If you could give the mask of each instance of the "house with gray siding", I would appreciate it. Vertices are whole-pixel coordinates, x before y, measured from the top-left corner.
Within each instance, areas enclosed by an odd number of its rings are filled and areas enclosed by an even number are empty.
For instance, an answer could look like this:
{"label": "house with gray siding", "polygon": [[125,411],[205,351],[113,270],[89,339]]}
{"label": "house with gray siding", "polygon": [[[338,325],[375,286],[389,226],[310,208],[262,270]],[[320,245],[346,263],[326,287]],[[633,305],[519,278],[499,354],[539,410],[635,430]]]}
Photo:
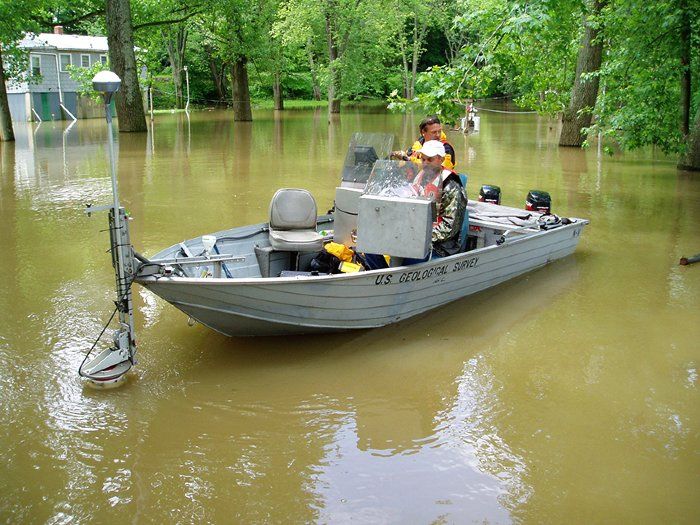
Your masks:
{"label": "house with gray siding", "polygon": [[81,97],[78,93],[78,83],[71,78],[68,71],[68,66],[89,67],[98,62],[106,64],[108,48],[106,37],[63,34],[62,26],[56,26],[53,33],[29,34],[19,43],[19,47],[28,52],[30,73],[40,78],[39,83],[10,80],[6,82],[9,103],[13,121],[36,121],[99,117],[101,113],[99,106],[87,97]]}

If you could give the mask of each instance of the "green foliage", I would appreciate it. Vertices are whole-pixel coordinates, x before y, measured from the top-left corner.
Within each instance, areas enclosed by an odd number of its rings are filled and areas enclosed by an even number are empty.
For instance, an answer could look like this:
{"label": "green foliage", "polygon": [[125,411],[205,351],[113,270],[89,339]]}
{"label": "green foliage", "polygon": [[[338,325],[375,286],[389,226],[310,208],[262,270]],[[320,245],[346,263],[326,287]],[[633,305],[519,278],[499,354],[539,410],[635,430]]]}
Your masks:
{"label": "green foliage", "polygon": [[695,88],[692,108],[698,108],[700,93],[697,87],[700,76],[700,41],[698,37],[700,9],[697,4],[689,3],[689,11],[683,14],[677,2],[663,1],[642,5],[629,0],[616,0],[609,3],[603,11],[603,24],[607,50],[600,73],[601,87],[595,112],[597,119],[590,132],[602,132],[604,136],[617,142],[624,148],[631,149],[654,144],[667,153],[683,152],[685,139],[680,130],[680,80],[681,74],[679,33],[683,16],[689,16],[692,22],[693,38],[690,48]]}
{"label": "green foliage", "polygon": [[[155,89],[157,107],[175,106],[172,69],[166,45],[170,28],[185,28],[188,37],[182,64],[188,66],[192,104],[209,105],[218,101],[222,89],[229,94],[231,64],[241,54],[248,58],[251,95],[258,100],[271,97],[274,78],[280,78],[285,97],[312,98],[313,88],[312,69],[324,93],[334,80],[338,97],[347,100],[387,97],[391,110],[404,111],[416,105],[451,122],[462,116],[466,102],[475,99],[507,94],[521,105],[551,116],[568,107],[586,3],[580,0],[313,0],[131,0],[139,62],[146,65]],[[700,102],[700,4],[691,0],[660,0],[646,4],[631,0],[607,0],[601,16],[593,21],[601,30],[605,52],[600,75],[600,90],[590,131],[629,149],[652,144],[667,152],[682,151],[684,139],[679,126],[680,88],[680,23],[685,19],[691,20],[691,56],[693,87],[691,115],[695,115]],[[26,54],[13,47],[25,31],[49,31],[53,20],[67,24],[68,33],[105,34],[102,0],[0,0],[0,36],[8,75],[21,79],[28,70]],[[422,43],[417,52],[419,74],[412,100],[401,98],[413,56],[413,43]],[[89,69],[70,68],[85,94],[91,92],[90,82],[100,64]],[[338,59],[331,61],[328,37],[337,44]],[[213,69],[225,77],[219,85],[214,82]]]}
{"label": "green foliage", "polygon": [[[303,51],[304,63],[308,60],[307,52],[311,52],[317,62],[319,79],[325,91],[332,77],[326,29],[326,18],[329,23],[331,34],[337,43],[339,54],[332,66],[340,78],[338,95],[343,99],[350,100],[379,96],[386,97],[392,90],[402,88],[402,67],[401,44],[410,45],[413,39],[411,17],[417,9],[421,14],[420,20],[427,20],[437,28],[449,3],[438,0],[393,0],[388,2],[377,0],[286,0],[281,5],[272,32],[273,36],[279,37],[286,49],[295,48]],[[445,62],[445,40],[439,36],[426,42],[425,54]]]}
{"label": "green foliage", "polygon": [[163,75],[150,75],[149,78],[150,85],[153,92],[153,104],[155,109],[172,109],[176,107],[176,99],[171,76],[166,68]]}
{"label": "green foliage", "polygon": [[0,0],[0,41],[5,46],[10,45],[21,38],[24,32],[31,31],[37,32],[41,26],[38,20],[49,15],[50,8],[51,4],[47,1],[43,0]]}
{"label": "green foliage", "polygon": [[[138,64],[146,65],[149,76],[155,78],[155,106],[166,107],[174,104],[174,89],[166,36],[171,28],[185,26],[188,36],[182,64],[189,68],[191,101],[202,105],[215,103],[219,98],[219,86],[213,81],[212,68],[229,77],[234,58],[244,53],[248,60],[251,93],[255,97],[271,97],[273,80],[279,75],[285,97],[312,97],[313,86],[309,55],[314,62],[316,75],[322,91],[327,91],[332,71],[338,73],[337,96],[348,101],[384,96],[402,86],[402,63],[398,44],[400,35],[410,42],[412,29],[406,22],[413,13],[421,13],[420,20],[430,20],[432,34],[425,43],[421,68],[446,62],[446,38],[441,34],[444,24],[451,22],[451,1],[445,0],[305,0],[130,0]],[[67,33],[105,35],[104,0],[0,0],[0,25],[10,22],[12,36],[4,41],[15,41],[24,30],[51,31],[51,20],[64,24]],[[328,20],[339,50],[339,57],[331,64],[327,42],[326,25]],[[223,89],[230,94],[230,78],[223,78]],[[17,69],[28,70],[18,54]],[[32,14],[31,20],[21,15],[25,11]],[[0,42],[5,37],[0,26]],[[73,71],[76,76],[87,72]]]}
{"label": "green foliage", "polygon": [[26,81],[32,83],[37,83],[41,81],[41,75],[32,75],[29,69],[29,57],[27,51],[17,48],[17,41],[7,45],[3,44],[2,47],[3,63],[5,76],[13,82],[21,83]]}
{"label": "green foliage", "polygon": [[350,35],[347,49],[342,58],[340,68],[342,75],[341,96],[347,99],[354,100],[367,97],[371,98],[384,97],[393,89],[400,85],[390,85],[391,74],[396,56],[392,44],[392,39],[395,33],[395,28],[391,26],[392,20],[380,15],[381,3],[366,2],[358,14],[361,22]]}
{"label": "green foliage", "polygon": [[[403,100],[396,90],[389,98],[389,108],[401,111],[417,105],[450,121],[458,117],[469,99],[505,94],[514,98],[519,104],[549,115],[561,112],[568,104],[574,79],[577,51],[583,27],[584,4],[577,0],[537,0],[525,3],[509,0],[461,0],[454,3],[450,43],[459,42],[459,49],[448,66],[428,68],[418,79],[416,96],[411,100]],[[679,126],[680,108],[681,49],[680,28],[685,19],[691,23],[690,59],[693,81],[691,116],[696,114],[700,99],[700,4],[681,0],[663,0],[651,3],[640,3],[633,0],[608,0],[600,17],[591,19],[592,24],[600,28],[604,44],[603,66],[599,72],[600,88],[596,106],[592,108],[594,123],[589,131],[630,149],[652,144],[667,152],[682,152],[685,140]]]}
{"label": "green foliage", "polygon": [[[17,45],[26,32],[39,32],[42,26],[37,20],[48,16],[49,3],[43,0],[0,0],[0,46],[2,46],[3,63],[6,77],[18,82],[28,81],[37,83],[41,79],[28,74],[28,56],[25,50],[19,49]],[[0,78],[0,82],[6,79]]]}
{"label": "green foliage", "polygon": [[[487,96],[491,90],[491,86],[498,74],[498,65],[485,65],[469,74],[468,70],[456,67],[444,67],[434,66],[419,76],[417,84],[418,93],[413,100],[404,100],[399,97],[397,91],[391,94],[389,108],[393,110],[404,110],[413,106],[418,106],[428,113],[438,115],[446,123],[451,124],[456,122],[464,113],[464,108],[467,100]],[[465,100],[454,97],[456,93],[461,93]]]}
{"label": "green foliage", "polygon": [[[286,99],[284,105],[286,110],[291,109],[307,109],[327,106],[327,100],[316,101],[314,100]],[[265,109],[269,110],[273,109],[273,101],[268,98],[261,100],[256,100],[254,103],[254,107],[258,109]]]}
{"label": "green foliage", "polygon": [[108,64],[103,64],[100,62],[96,62],[90,67],[84,67],[69,65],[67,67],[71,79],[78,83],[78,93],[82,96],[88,96],[98,102],[102,100],[101,94],[93,90],[92,80],[99,71],[107,70],[109,69]]}
{"label": "green foliage", "polygon": [[468,101],[505,93],[516,98],[517,103],[551,114],[562,110],[568,98],[574,72],[568,66],[575,63],[576,44],[578,35],[577,21],[580,17],[580,6],[578,2],[566,0],[560,2],[536,1],[523,4],[506,0],[462,0],[455,3],[457,11],[449,30],[461,47],[449,66],[430,68],[418,78],[418,94],[413,101],[392,100],[391,107],[398,108],[413,104],[420,105],[428,111],[440,115],[450,122],[461,116]]}

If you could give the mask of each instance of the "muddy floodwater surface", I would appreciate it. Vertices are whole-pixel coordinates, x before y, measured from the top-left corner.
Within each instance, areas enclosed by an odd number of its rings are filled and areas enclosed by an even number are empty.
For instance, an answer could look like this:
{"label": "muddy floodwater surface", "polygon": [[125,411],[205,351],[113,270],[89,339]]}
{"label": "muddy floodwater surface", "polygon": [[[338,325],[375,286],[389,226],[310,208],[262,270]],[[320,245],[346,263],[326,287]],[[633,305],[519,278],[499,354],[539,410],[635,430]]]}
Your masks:
{"label": "muddy floodwater surface", "polygon": [[[322,336],[229,339],[198,324],[189,327],[186,315],[138,286],[135,291],[139,362],[122,388],[104,392],[85,389],[76,368],[111,314],[115,294],[105,213],[86,217],[84,205],[111,202],[106,126],[103,120],[16,125],[17,142],[0,146],[0,523],[698,523],[700,516],[700,265],[678,267],[678,258],[700,252],[700,175],[676,171],[674,160],[652,150],[599,157],[597,151],[557,148],[557,123],[533,116],[482,112],[479,134],[447,133],[457,155],[457,170],[469,174],[468,195],[475,198],[482,183],[501,186],[504,204],[522,208],[529,189],[550,191],[554,213],[591,219],[575,254],[527,275],[406,322],[380,329]],[[322,212],[331,207],[349,138],[357,131],[394,133],[404,149],[416,139],[419,118],[390,114],[376,108],[351,108],[329,125],[325,110],[256,111],[253,123],[234,123],[229,111],[158,115],[148,134],[115,134],[121,201],[131,215],[132,244],[146,256],[185,239],[235,226],[266,221],[270,198],[279,187],[309,188]]]}

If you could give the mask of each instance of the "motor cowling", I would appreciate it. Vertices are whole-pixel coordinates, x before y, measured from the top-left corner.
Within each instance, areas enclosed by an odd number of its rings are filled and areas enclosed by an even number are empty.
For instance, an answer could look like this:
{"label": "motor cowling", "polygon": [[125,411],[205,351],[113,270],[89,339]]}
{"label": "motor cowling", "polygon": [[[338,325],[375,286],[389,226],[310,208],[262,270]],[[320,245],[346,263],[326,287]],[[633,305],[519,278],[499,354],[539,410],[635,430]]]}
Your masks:
{"label": "motor cowling", "polygon": [[491,185],[482,185],[479,192],[479,201],[488,203],[497,204],[501,204],[501,190],[499,186]]}
{"label": "motor cowling", "polygon": [[530,190],[526,199],[526,210],[531,211],[536,211],[545,214],[551,214],[551,197],[548,192],[539,190]]}

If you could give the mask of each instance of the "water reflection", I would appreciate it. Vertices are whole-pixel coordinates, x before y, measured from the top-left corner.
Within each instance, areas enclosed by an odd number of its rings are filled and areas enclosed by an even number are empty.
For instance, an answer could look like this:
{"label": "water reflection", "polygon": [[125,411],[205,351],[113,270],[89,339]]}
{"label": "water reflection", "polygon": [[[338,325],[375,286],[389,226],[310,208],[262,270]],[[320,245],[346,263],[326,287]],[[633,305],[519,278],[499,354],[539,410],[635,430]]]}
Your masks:
{"label": "water reflection", "polygon": [[[464,360],[475,354],[464,349],[465,335],[457,335],[441,343],[441,358],[426,364],[425,355],[437,334],[449,334],[458,326],[473,335],[474,347],[504,330],[519,317],[531,315],[532,306],[551,299],[571,285],[575,265],[551,268],[561,276],[560,286],[542,289],[542,293],[530,294],[526,282],[479,299],[479,312],[467,322],[459,315],[446,318],[441,315],[426,315],[416,324],[363,333],[289,340],[281,349],[278,340],[255,341],[256,353],[251,353],[248,340],[234,340],[234,348],[209,344],[207,359],[200,362],[183,398],[172,398],[190,424],[180,441],[201,446],[205,427],[210,448],[204,455],[211,476],[233,476],[231,482],[250,491],[253,498],[282,470],[287,481],[312,496],[320,521],[350,515],[401,521],[415,517],[436,518],[435,504],[444,516],[463,516],[476,509],[507,522],[500,500],[512,483],[510,470],[502,466],[516,463],[505,446],[492,448],[486,435],[497,432],[490,422],[499,411],[493,404],[492,373],[486,369],[460,375]],[[522,304],[508,316],[494,322],[492,317],[505,295]],[[427,488],[407,506],[404,495],[414,484],[418,475]],[[221,439],[231,443],[236,456],[222,456]],[[258,391],[253,384],[265,384],[265,403],[252,397]],[[473,398],[473,388],[485,385],[484,397]],[[535,288],[545,280],[543,272],[533,275]],[[386,342],[402,340],[400,354]],[[204,393],[200,375],[214,391]],[[162,437],[157,434],[151,437],[159,444]],[[332,353],[323,350],[326,345],[335,348]],[[268,457],[274,448],[276,460]],[[422,466],[433,465],[427,472]]]}

